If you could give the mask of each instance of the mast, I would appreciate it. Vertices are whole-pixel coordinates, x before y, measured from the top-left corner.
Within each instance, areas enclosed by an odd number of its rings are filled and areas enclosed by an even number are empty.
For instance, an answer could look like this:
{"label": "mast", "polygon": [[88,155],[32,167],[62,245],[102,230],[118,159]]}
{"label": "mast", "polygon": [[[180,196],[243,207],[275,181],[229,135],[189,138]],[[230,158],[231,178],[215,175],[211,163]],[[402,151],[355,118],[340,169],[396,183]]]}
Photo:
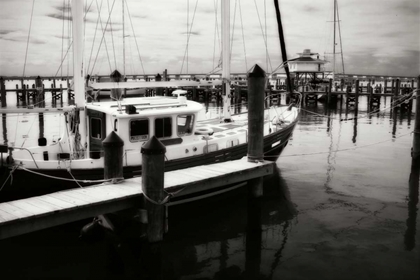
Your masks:
{"label": "mast", "polygon": [[336,0],[334,0],[334,19],[333,24],[334,26],[333,31],[334,29],[333,38],[333,69],[332,78],[334,81],[335,75],[335,59],[336,53],[335,49],[336,43]]}
{"label": "mast", "polygon": [[230,107],[230,0],[222,0],[221,3],[222,28],[222,91],[224,102],[223,108],[224,122],[231,122]]}
{"label": "mast", "polygon": [[340,42],[340,49],[342,64],[343,74],[345,74],[344,61],[343,55],[342,42],[341,34],[340,21],[338,9],[338,3],[336,4],[337,12],[338,29],[338,30]]}
{"label": "mast", "polygon": [[83,57],[83,36],[84,32],[83,7],[83,0],[72,0],[72,13],[73,21],[72,19],[73,39],[73,54],[74,88],[75,104],[79,111],[79,118],[80,122],[79,126],[80,140],[83,148],[86,141],[86,126],[85,99],[85,87],[84,80]]}
{"label": "mast", "polygon": [[293,89],[291,81],[290,74],[287,61],[287,56],[285,42],[284,37],[280,12],[278,2],[277,0],[274,0],[275,7],[277,20],[278,24],[278,28],[280,43],[281,50],[283,63],[287,78],[286,81],[290,92],[289,95],[288,93],[290,99],[290,93],[294,93],[293,92]]}
{"label": "mast", "polygon": [[124,10],[124,4],[125,0],[122,0],[122,23],[123,39],[123,78],[125,79],[126,74],[125,67],[125,35],[125,31]]}

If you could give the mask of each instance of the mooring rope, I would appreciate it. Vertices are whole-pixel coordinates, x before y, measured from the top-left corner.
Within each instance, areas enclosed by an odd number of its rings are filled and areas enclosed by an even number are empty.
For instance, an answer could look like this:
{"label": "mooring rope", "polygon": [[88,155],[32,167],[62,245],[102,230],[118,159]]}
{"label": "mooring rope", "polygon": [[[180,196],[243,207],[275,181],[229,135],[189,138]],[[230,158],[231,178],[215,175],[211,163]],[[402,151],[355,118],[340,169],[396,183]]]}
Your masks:
{"label": "mooring rope", "polygon": [[91,180],[87,180],[75,179],[72,175],[73,179],[66,178],[49,175],[31,170],[19,165],[17,165],[17,168],[34,174],[52,179],[55,179],[65,181],[73,181],[83,183],[87,183],[91,184],[98,183],[102,183],[109,182],[113,180],[122,180],[125,178],[115,178],[107,179]]}

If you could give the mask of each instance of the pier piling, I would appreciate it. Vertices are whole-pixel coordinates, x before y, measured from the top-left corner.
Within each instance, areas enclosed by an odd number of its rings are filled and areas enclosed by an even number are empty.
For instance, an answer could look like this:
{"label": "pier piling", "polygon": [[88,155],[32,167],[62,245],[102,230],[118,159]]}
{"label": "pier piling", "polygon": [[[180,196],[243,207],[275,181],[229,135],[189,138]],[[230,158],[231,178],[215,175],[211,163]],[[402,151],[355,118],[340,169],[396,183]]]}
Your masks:
{"label": "pier piling", "polygon": [[416,101],[415,122],[414,129],[412,158],[415,159],[419,158],[420,154],[420,77],[419,75],[417,80]]}
{"label": "pier piling", "polygon": [[103,140],[102,144],[104,149],[104,179],[112,179],[112,183],[119,182],[123,177],[123,151],[124,141],[113,131]]}
{"label": "pier piling", "polygon": [[0,77],[0,87],[1,103],[1,107],[7,107],[6,98],[6,94],[5,83],[3,77]]}
{"label": "pier piling", "polygon": [[149,242],[157,242],[163,240],[163,236],[165,229],[165,207],[163,203],[164,197],[164,171],[166,147],[154,136],[141,148],[142,158],[142,175],[144,200],[144,204],[147,211],[148,220],[147,231],[147,237]]}
{"label": "pier piling", "polygon": [[[256,64],[248,75],[248,105],[249,103],[248,112],[248,162],[263,161],[263,130],[264,114],[265,72]],[[254,197],[260,197],[263,193],[263,183],[262,178],[257,178],[249,181],[249,187],[250,191]]]}

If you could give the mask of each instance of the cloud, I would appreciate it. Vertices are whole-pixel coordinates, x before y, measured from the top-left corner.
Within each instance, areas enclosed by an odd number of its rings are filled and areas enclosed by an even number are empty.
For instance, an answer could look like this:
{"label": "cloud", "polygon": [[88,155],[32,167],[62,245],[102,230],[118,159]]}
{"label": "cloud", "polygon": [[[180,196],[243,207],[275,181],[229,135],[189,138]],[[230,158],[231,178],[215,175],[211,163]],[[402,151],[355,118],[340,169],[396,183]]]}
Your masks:
{"label": "cloud", "polygon": [[[194,35],[199,36],[202,34],[200,32],[196,32],[193,31],[189,32],[191,35]],[[182,32],[179,34],[184,35],[188,34],[187,33],[187,32]]]}
{"label": "cloud", "polygon": [[65,15],[56,13],[55,14],[51,14],[45,15],[48,17],[61,20],[66,20],[71,21],[72,19],[73,18],[69,15]]}
{"label": "cloud", "polygon": [[15,31],[11,30],[0,30],[0,35],[6,35]]}

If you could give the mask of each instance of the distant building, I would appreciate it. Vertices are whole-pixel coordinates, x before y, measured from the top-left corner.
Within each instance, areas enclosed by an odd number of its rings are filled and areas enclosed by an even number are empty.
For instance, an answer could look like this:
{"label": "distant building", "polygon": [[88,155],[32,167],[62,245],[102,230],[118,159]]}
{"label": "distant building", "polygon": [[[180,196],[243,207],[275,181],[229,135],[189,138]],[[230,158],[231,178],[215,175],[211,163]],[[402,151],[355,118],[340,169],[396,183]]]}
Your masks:
{"label": "distant building", "polygon": [[[288,63],[290,72],[295,73],[319,73],[324,71],[324,67],[323,67],[326,62],[326,61],[319,59],[319,54],[317,53],[312,53],[309,49],[305,49],[302,53],[298,53],[299,57],[288,60]],[[314,58],[311,56],[314,56],[317,55],[317,56],[318,57]]]}
{"label": "distant building", "polygon": [[[299,57],[288,60],[289,70],[290,72],[295,74],[295,81],[304,81],[321,82],[322,79],[324,79],[324,65],[327,61],[319,59],[319,53],[313,53],[308,49],[304,49],[303,53],[298,53]],[[316,58],[312,57],[316,55]]]}

